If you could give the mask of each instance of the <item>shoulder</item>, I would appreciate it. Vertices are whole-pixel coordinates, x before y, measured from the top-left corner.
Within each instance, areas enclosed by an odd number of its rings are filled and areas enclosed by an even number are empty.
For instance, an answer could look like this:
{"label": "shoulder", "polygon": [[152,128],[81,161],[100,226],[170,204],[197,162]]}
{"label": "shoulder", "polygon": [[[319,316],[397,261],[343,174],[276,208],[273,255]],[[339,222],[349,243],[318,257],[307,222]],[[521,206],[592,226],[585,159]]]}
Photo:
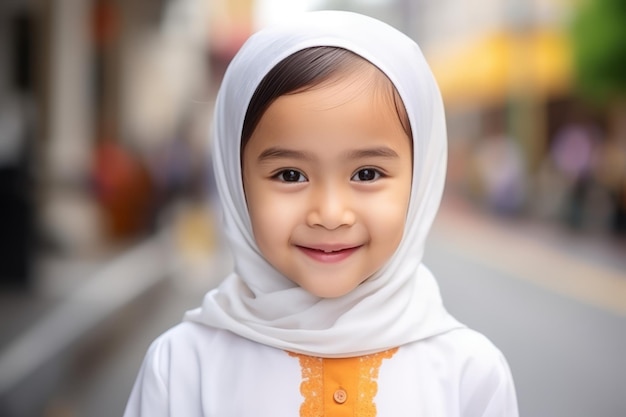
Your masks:
{"label": "shoulder", "polygon": [[460,354],[466,364],[465,373],[467,377],[477,377],[490,378],[496,381],[510,378],[510,373],[509,366],[505,357],[501,350],[489,339],[484,335],[471,329],[466,329],[457,335],[450,334],[451,338],[456,338],[457,345],[460,345]]}
{"label": "shoulder", "polygon": [[194,323],[182,322],[167,330],[154,339],[148,348],[144,358],[144,362],[143,367],[151,371],[161,379],[167,380],[172,363],[178,364],[182,361],[189,361],[194,359],[194,355],[189,354],[198,349],[203,345],[211,344],[217,335],[215,330]]}
{"label": "shoulder", "polygon": [[460,416],[517,416],[517,402],[513,380],[507,360],[499,348],[483,334],[468,328],[461,328],[407,345],[398,352],[402,363],[396,365],[401,373],[401,365],[416,370],[429,381],[438,381],[438,386],[445,394],[448,402],[457,403],[461,411]]}
{"label": "shoulder", "polygon": [[188,321],[183,321],[160,335],[152,342],[146,354],[146,361],[150,363],[164,375],[186,371],[194,372],[198,369],[214,369],[229,362],[239,361],[243,358],[256,358],[279,354],[282,358],[282,351],[258,343],[242,337],[227,330],[212,327],[199,323]]}
{"label": "shoulder", "polygon": [[229,347],[243,343],[243,339],[226,330],[218,329],[201,324],[187,321],[183,321],[163,333],[154,340],[149,347],[147,355],[165,358],[172,360],[189,353],[200,352],[209,352],[218,350],[224,347]]}
{"label": "shoulder", "polygon": [[507,361],[501,350],[484,335],[471,329],[466,328],[449,332],[439,337],[441,345],[446,348],[448,358],[455,364],[459,386],[459,399],[464,410],[480,410],[480,413],[468,412],[464,415],[479,415],[483,416],[492,415],[517,416],[517,400],[512,375]]}
{"label": "shoulder", "polygon": [[[160,390],[165,391],[172,389],[172,384],[177,385],[177,381],[186,381],[186,386],[199,386],[199,379],[213,374],[213,370],[227,357],[234,351],[239,350],[253,351],[252,343],[225,330],[218,329],[192,322],[181,322],[160,335],[150,344],[145,355],[138,379],[142,385],[151,385],[158,386]],[[190,384],[190,380],[195,382]]]}
{"label": "shoulder", "polygon": [[428,357],[431,362],[439,362],[447,364],[446,368],[453,367],[465,372],[488,373],[495,368],[499,367],[505,359],[501,351],[484,335],[474,330],[467,328],[460,328],[409,344],[402,349],[406,357]]}
{"label": "shoulder", "polygon": [[468,328],[463,328],[448,332],[435,338],[434,343],[444,349],[455,360],[463,364],[467,367],[485,371],[491,370],[498,367],[505,359],[501,351],[491,340],[481,333]]}
{"label": "shoulder", "polygon": [[480,381],[497,383],[498,380],[509,378],[509,369],[506,359],[501,351],[493,342],[480,332],[467,328],[459,328],[430,338],[416,344],[416,349],[422,353],[426,352],[431,357],[436,358],[445,363],[448,371],[456,375],[463,381],[469,384]]}
{"label": "shoulder", "polygon": [[183,321],[170,328],[157,337],[152,344],[154,346],[174,346],[194,344],[203,341],[210,341],[218,337],[220,330],[216,329],[196,323],[187,321]]}

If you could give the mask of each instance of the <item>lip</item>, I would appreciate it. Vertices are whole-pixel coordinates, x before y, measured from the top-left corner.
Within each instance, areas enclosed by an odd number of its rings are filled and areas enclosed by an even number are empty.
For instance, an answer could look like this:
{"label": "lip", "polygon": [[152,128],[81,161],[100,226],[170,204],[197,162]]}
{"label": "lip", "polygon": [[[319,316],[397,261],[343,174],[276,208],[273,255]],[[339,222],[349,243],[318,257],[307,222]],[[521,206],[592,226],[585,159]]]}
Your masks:
{"label": "lip", "polygon": [[353,245],[333,244],[323,244],[325,245],[304,246],[296,245],[296,248],[313,260],[323,263],[335,263],[340,262],[348,258],[363,246],[362,245],[352,246]]}

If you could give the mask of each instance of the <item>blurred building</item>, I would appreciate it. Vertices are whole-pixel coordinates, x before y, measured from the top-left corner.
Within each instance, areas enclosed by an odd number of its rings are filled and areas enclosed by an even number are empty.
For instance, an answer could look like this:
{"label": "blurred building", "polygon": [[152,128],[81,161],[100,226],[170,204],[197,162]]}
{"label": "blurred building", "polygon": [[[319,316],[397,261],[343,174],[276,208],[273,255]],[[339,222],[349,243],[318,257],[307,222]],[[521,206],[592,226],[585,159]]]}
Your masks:
{"label": "blurred building", "polygon": [[[166,274],[167,258],[161,263],[135,259],[124,272],[109,266],[134,257],[129,248],[161,247],[152,243],[164,234],[156,229],[172,230],[169,214],[175,212],[177,200],[203,198],[207,185],[208,131],[212,112],[214,55],[226,62],[248,32],[252,1],[180,0],[4,0],[0,2],[0,204],[0,306],[4,307],[0,324],[0,415],[10,417],[41,415],[74,415],[67,411],[55,411],[54,396],[73,384],[71,380],[86,366],[79,353],[89,349],[94,334],[111,334],[104,324]],[[208,234],[201,204],[197,204],[173,240]],[[100,281],[104,288],[113,289],[118,279],[130,284],[119,292],[98,291],[97,297],[84,304],[79,297]],[[145,287],[134,265],[160,267],[149,272]],[[198,257],[209,255],[204,244]],[[177,261],[177,248],[167,255]],[[8,291],[6,287],[18,287],[20,291]]]}
{"label": "blurred building", "polygon": [[207,181],[207,133],[212,111],[212,99],[221,71],[251,31],[253,0],[226,1],[184,0],[144,0],[128,2],[119,0],[6,0],[0,5],[0,145],[0,229],[4,232],[0,238],[0,283],[28,287],[33,275],[36,252],[42,249],[65,255],[90,256],[110,247],[139,239],[154,230],[168,202],[183,195],[202,193]]}
{"label": "blurred building", "polygon": [[31,261],[33,256],[31,243],[33,239],[35,218],[35,195],[32,189],[35,158],[34,149],[40,115],[37,106],[37,92],[39,88],[34,71],[35,65],[40,65],[42,60],[36,45],[36,22],[33,16],[33,12],[28,2],[6,1],[0,4],[0,82],[0,232],[0,284],[22,288],[28,286],[32,278]]}
{"label": "blurred building", "polygon": [[[614,184],[620,181],[607,181],[625,170],[610,162],[605,149],[609,141],[606,114],[581,96],[576,83],[571,22],[578,11],[579,3],[572,0],[511,0],[507,1],[483,0],[469,3],[447,0],[435,3],[424,1],[413,7],[416,18],[410,31],[423,48],[441,88],[447,110],[450,145],[450,180],[452,189],[459,189],[491,208],[500,211],[503,200],[507,211],[563,223],[577,230],[608,232],[624,208]],[[499,194],[493,198],[490,178],[495,178],[501,183]],[[564,159],[569,166],[578,165],[576,173],[562,167]],[[512,166],[518,165],[521,158],[522,164],[512,179]],[[566,134],[570,145],[563,147],[560,143]],[[600,174],[611,164],[612,175]],[[491,172],[485,169],[485,152],[492,158],[486,164]],[[509,184],[503,184],[502,178],[510,176]],[[494,145],[498,142],[507,142],[506,146]]]}
{"label": "blurred building", "polygon": [[[568,25],[574,2],[561,0],[507,1],[482,0],[478,2],[464,3],[455,1],[421,2],[416,25],[416,36],[422,44],[440,85],[451,117],[464,114],[501,112],[505,126],[524,146],[531,169],[536,167],[545,149],[546,142],[553,129],[551,117],[552,108],[567,100],[572,87],[573,73]],[[485,121],[478,117],[475,135],[480,135]],[[451,135],[453,139],[458,133],[453,122]],[[467,133],[467,124],[461,129]]]}

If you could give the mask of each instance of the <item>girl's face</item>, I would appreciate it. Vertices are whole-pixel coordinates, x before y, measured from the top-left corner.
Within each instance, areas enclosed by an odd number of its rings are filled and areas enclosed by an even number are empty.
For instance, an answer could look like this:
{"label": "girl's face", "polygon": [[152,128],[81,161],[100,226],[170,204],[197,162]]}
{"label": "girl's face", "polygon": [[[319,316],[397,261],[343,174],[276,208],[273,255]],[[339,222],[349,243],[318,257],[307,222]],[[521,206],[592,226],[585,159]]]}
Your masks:
{"label": "girl's face", "polygon": [[307,91],[281,96],[268,107],[243,151],[243,182],[255,239],[262,254],[278,271],[309,292],[320,297],[338,297],[348,293],[381,268],[397,248],[403,235],[410,194],[412,171],[412,151],[410,139],[403,129],[393,103],[380,88],[372,87],[377,69],[372,67],[366,71],[330,81]]}

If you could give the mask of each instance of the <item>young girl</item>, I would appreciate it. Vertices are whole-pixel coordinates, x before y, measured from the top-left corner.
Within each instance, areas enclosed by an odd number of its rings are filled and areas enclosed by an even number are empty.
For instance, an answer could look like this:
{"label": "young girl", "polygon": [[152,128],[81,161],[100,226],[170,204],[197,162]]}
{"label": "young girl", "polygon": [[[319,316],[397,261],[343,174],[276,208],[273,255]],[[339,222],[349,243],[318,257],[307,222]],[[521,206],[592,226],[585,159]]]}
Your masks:
{"label": "young girl", "polygon": [[127,405],[125,417],[268,416],[378,416],[517,417],[516,397],[509,368],[502,354],[483,336],[457,322],[444,309],[434,277],[422,263],[426,237],[440,203],[446,168],[446,136],[443,106],[436,83],[416,43],[383,22],[349,12],[312,12],[285,24],[265,29],[251,37],[232,61],[218,95],[214,125],[215,170],[223,211],[225,231],[234,255],[235,271],[205,297],[202,307],[187,313],[183,322],[159,337],[150,347]]}

